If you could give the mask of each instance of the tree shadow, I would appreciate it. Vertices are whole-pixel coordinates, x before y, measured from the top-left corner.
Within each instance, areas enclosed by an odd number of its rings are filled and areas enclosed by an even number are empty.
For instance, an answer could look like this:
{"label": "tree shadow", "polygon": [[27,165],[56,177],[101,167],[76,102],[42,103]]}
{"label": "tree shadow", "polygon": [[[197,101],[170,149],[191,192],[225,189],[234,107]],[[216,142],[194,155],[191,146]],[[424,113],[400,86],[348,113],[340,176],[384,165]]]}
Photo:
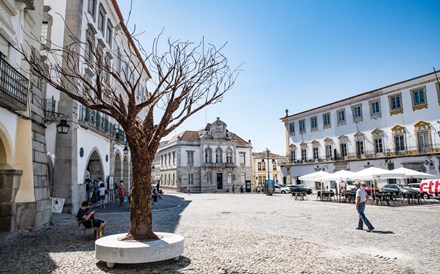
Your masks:
{"label": "tree shadow", "polygon": [[[149,263],[131,264],[115,264],[111,271],[116,273],[119,271],[123,271],[124,273],[128,270],[131,273],[138,273],[140,270],[143,273],[181,273],[180,269],[184,268],[190,265],[191,261],[188,257],[180,256],[178,262],[172,259],[156,262]],[[100,269],[105,272],[110,271],[107,267],[105,262],[100,261],[95,265]]]}
{"label": "tree shadow", "polygon": [[[79,229],[74,215],[61,213],[62,214],[53,213],[51,225],[36,231],[28,232],[18,232],[0,235],[0,273],[49,273],[66,266],[73,268],[81,266],[74,263],[85,264],[96,264],[93,229],[83,232]],[[190,203],[183,198],[170,195],[164,195],[162,200],[153,205],[153,231],[174,233],[180,220],[181,214]],[[94,208],[97,212],[97,217],[107,221],[105,235],[124,233],[129,232],[130,222],[130,212],[118,205],[116,206],[109,206],[104,209]],[[154,263],[134,265],[122,265],[118,267],[132,269],[129,267],[137,268],[160,269],[165,272],[167,268],[176,271],[186,266],[192,261],[182,256],[177,263],[172,260]],[[73,263],[69,257],[68,253],[74,253],[76,258]],[[97,262],[97,266],[105,266],[105,262]],[[61,256],[57,253],[66,253]],[[53,256],[57,258],[55,262]]]}

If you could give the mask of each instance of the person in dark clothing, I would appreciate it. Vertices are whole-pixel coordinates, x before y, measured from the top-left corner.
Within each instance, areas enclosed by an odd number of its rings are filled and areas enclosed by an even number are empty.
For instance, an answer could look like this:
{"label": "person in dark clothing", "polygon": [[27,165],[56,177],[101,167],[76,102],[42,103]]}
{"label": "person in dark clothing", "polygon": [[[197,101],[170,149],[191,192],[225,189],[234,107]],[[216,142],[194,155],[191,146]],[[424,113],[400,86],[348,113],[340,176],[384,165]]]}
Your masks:
{"label": "person in dark clothing", "polygon": [[89,228],[96,228],[95,231],[95,237],[97,238],[102,237],[104,228],[105,228],[106,222],[102,220],[98,219],[95,218],[96,212],[97,211],[90,211],[89,205],[88,201],[84,201],[78,211],[77,216],[76,216],[78,221],[82,223],[84,227]]}

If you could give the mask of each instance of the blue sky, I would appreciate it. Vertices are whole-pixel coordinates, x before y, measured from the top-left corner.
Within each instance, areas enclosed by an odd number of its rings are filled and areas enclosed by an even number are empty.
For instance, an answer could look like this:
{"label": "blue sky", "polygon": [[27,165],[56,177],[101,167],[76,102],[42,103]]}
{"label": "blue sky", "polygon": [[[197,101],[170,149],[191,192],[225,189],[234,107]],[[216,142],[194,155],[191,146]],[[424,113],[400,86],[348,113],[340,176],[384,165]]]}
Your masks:
{"label": "blue sky", "polygon": [[[145,31],[141,38],[145,49],[149,49],[153,38],[164,29],[163,38],[198,41],[205,37],[205,41],[218,46],[227,43],[224,53],[233,67],[243,63],[240,74],[233,89],[226,94],[222,103],[210,106],[184,123],[177,131],[201,129],[207,122],[213,122],[218,116],[228,125],[228,129],[246,140],[251,140],[255,151],[261,151],[267,148],[278,154],[285,155],[285,142],[284,127],[280,120],[285,114],[286,107],[292,114],[424,74],[432,72],[434,67],[440,70],[440,1],[374,0],[370,1],[350,0],[288,0],[284,1],[232,0],[213,1],[203,0],[163,0],[157,1],[133,0],[133,9],[128,26],[132,30],[135,23],[137,32]],[[130,0],[118,0],[124,19],[128,18]]]}

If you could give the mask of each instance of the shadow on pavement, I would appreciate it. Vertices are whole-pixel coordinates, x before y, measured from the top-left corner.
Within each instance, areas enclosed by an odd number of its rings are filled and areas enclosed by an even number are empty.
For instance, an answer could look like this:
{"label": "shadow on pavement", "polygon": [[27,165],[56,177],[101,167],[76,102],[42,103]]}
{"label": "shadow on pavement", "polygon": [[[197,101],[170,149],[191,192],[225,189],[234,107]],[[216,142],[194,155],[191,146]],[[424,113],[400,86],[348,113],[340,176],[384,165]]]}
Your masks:
{"label": "shadow on pavement", "polygon": [[[77,261],[87,264],[96,263],[94,256],[94,238],[92,230],[86,230],[83,234],[77,226],[75,216],[71,214],[61,214],[53,213],[52,222],[48,227],[32,232],[18,232],[0,235],[0,273],[49,273],[60,268],[60,264],[69,269],[74,269]],[[183,210],[189,205],[190,201],[171,195],[163,195],[163,199],[153,205],[153,230],[157,231],[174,233],[180,220],[180,216]],[[92,210],[97,210],[97,218],[107,221],[105,235],[128,232],[130,225],[130,211],[128,205],[121,206],[117,203],[108,203],[105,208],[93,207]],[[189,258],[181,257],[177,263],[172,260],[154,263],[130,265],[116,265],[115,268],[134,269],[154,269],[167,272],[168,270],[177,271],[190,263]],[[106,268],[104,262],[98,262],[95,266]],[[71,266],[69,261],[73,261]]]}
{"label": "shadow on pavement", "polygon": [[370,233],[385,234],[394,234],[394,232],[392,231],[386,231],[374,230]]}

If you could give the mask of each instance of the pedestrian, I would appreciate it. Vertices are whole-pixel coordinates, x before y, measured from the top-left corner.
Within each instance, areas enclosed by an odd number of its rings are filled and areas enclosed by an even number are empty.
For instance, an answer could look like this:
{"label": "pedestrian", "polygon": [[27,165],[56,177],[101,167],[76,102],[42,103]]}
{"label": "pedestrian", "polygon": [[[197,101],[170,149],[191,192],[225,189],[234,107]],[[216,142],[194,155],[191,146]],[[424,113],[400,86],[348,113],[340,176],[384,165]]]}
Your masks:
{"label": "pedestrian", "polygon": [[93,182],[93,191],[94,195],[93,193],[94,202],[98,202],[99,200],[99,190],[98,192],[99,186],[97,181],[96,178]]}
{"label": "pedestrian", "polygon": [[107,193],[108,195],[108,190],[105,188],[104,183],[101,183],[98,190],[99,194],[100,204],[100,208],[106,208],[105,202],[106,198]]}
{"label": "pedestrian", "polygon": [[[119,192],[118,191],[118,185],[115,181],[113,184],[113,195],[115,200],[115,202],[118,197]],[[121,179],[120,183],[124,182],[122,180]]]}
{"label": "pedestrian", "polygon": [[191,187],[187,186],[187,194],[190,195],[190,188]]}
{"label": "pedestrian", "polygon": [[125,191],[125,187],[123,183],[121,182],[118,188],[118,190],[120,205],[122,206],[124,205]]}
{"label": "pedestrian", "polygon": [[362,231],[364,222],[367,227],[367,232],[370,232],[374,230],[374,228],[370,222],[367,218],[364,213],[365,207],[368,200],[368,196],[365,190],[361,187],[359,182],[355,182],[355,187],[357,188],[356,195],[356,208],[359,215],[359,217],[358,226],[355,228]]}
{"label": "pedestrian", "polygon": [[244,193],[244,187],[242,184],[240,187],[240,192],[243,193]]}
{"label": "pedestrian", "polygon": [[232,184],[232,193],[235,194],[235,186],[236,185]]}
{"label": "pedestrian", "polygon": [[94,188],[93,190],[93,185],[92,181],[88,178],[86,180],[86,190],[89,204],[90,202],[91,204]]}

